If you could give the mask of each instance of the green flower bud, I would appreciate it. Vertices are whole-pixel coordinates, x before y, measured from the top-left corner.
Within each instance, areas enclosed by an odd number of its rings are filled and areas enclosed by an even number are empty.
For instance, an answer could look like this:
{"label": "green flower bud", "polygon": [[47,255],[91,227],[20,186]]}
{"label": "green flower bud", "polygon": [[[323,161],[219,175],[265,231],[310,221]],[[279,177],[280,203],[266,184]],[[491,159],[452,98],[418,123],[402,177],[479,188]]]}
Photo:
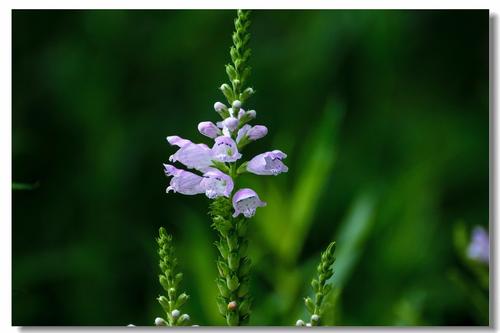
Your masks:
{"label": "green flower bud", "polygon": [[251,302],[249,299],[246,299],[242,301],[239,307],[239,310],[240,316],[251,313],[250,312],[250,308]]}
{"label": "green flower bud", "polygon": [[237,73],[233,66],[229,64],[227,65],[226,66],[226,72],[228,76],[231,81],[237,78]]}
{"label": "green flower bud", "polygon": [[254,94],[254,91],[251,87],[247,88],[240,94],[240,98],[242,101],[246,101],[250,96]]}
{"label": "green flower bud", "polygon": [[319,292],[317,293],[316,294],[316,302],[319,304],[321,304],[323,300],[324,296],[324,294],[320,292]]}
{"label": "green flower bud", "polygon": [[228,277],[226,278],[227,286],[228,288],[231,292],[236,290],[239,286],[239,281],[237,276],[236,275],[232,275],[234,276]]}
{"label": "green flower bud", "polygon": [[239,317],[237,312],[227,312],[226,317],[226,318],[228,325],[233,326],[237,326],[239,323]]}
{"label": "green flower bud", "polygon": [[314,278],[311,282],[311,285],[314,291],[318,291],[319,287],[319,284],[317,280],[315,279]]}
{"label": "green flower bud", "polygon": [[307,309],[310,313],[314,313],[314,309],[315,307],[314,303],[310,297],[306,297],[308,298],[304,298],[304,302]]}
{"label": "green flower bud", "polygon": [[183,293],[178,296],[176,304],[176,307],[179,308],[186,303],[189,298],[189,296],[185,293]]}
{"label": "green flower bud", "polygon": [[169,288],[168,291],[168,295],[170,299],[171,299],[175,298],[176,290],[173,288]]}
{"label": "green flower bud", "polygon": [[299,319],[296,323],[295,326],[305,326],[305,322],[303,320]]}
{"label": "green flower bud", "polygon": [[164,290],[168,290],[169,287],[167,278],[163,275],[159,275],[159,281]]}
{"label": "green flower bud", "polygon": [[233,100],[235,99],[233,91],[229,85],[227,84],[222,84],[220,88],[220,89],[228,101],[232,103]]}
{"label": "green flower bud", "polygon": [[224,259],[227,259],[228,254],[228,250],[227,245],[221,242],[216,242],[215,244],[219,251],[221,255]]}
{"label": "green flower bud", "polygon": [[164,310],[164,311],[168,312],[170,308],[168,300],[165,296],[159,296],[157,299],[160,304]]}
{"label": "green flower bud", "polygon": [[228,246],[230,251],[235,251],[238,245],[238,237],[237,239],[236,235],[230,235],[232,236],[228,236],[227,239]]}
{"label": "green flower bud", "polygon": [[237,271],[239,266],[240,258],[237,252],[231,252],[228,257],[229,268],[233,271]]}
{"label": "green flower bud", "polygon": [[190,321],[190,316],[187,314],[182,314],[179,318],[177,322],[178,325],[182,326],[189,325]]}
{"label": "green flower bud", "polygon": [[314,326],[318,326],[320,318],[320,316],[316,314],[313,314],[311,317],[311,324]]}
{"label": "green flower bud", "polygon": [[221,261],[217,261],[217,266],[220,276],[225,277],[229,274],[229,268],[227,264],[225,262]]}
{"label": "green flower bud", "polygon": [[227,311],[227,303],[224,297],[218,296],[217,295],[217,299],[216,299],[219,312],[221,313],[224,317]]}
{"label": "green flower bud", "polygon": [[225,297],[229,297],[230,293],[230,290],[228,284],[223,279],[219,278],[216,281],[217,286],[221,295]]}

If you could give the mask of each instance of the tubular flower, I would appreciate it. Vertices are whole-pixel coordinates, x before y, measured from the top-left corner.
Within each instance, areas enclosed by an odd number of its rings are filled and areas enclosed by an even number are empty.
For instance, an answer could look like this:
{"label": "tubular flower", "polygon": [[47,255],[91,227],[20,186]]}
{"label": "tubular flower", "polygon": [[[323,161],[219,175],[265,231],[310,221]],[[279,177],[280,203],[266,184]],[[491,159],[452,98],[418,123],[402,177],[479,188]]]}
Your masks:
{"label": "tubular flower", "polygon": [[187,195],[193,195],[198,194],[206,192],[205,191],[200,184],[203,178],[191,172],[175,168],[174,166],[168,164],[164,164],[164,171],[166,176],[172,176],[170,183],[166,190],[167,193],[171,191],[176,192]]}
{"label": "tubular flower", "polygon": [[249,188],[241,189],[234,194],[232,201],[235,212],[234,211],[233,217],[237,217],[238,215],[243,214],[247,218],[252,217],[255,213],[257,208],[267,206],[266,202],[261,201],[256,192]]}
{"label": "tubular flower", "polygon": [[204,144],[195,144],[188,140],[181,138],[177,136],[170,136],[166,139],[171,145],[175,145],[181,148],[174,154],[170,156],[169,161],[174,162],[178,161],[184,165],[189,168],[198,170],[203,172],[209,168],[212,164],[212,160],[211,151],[209,147]]}
{"label": "tubular flower", "polygon": [[259,175],[277,175],[283,172],[288,172],[288,167],[281,161],[288,156],[279,150],[273,150],[273,151],[260,154],[256,156],[251,160],[249,162],[247,166],[247,171]]}
{"label": "tubular flower", "polygon": [[213,139],[221,135],[221,131],[216,125],[211,122],[207,121],[199,123],[198,128],[199,132],[204,135],[208,137]]}
{"label": "tubular flower", "polygon": [[242,156],[238,151],[237,145],[232,138],[225,136],[220,136],[215,139],[215,143],[212,149],[212,157],[216,160],[222,162],[234,162],[242,157]]}
{"label": "tubular flower", "polygon": [[268,128],[262,125],[251,126],[247,124],[240,128],[238,132],[236,140],[237,143],[240,143],[240,141],[245,140],[254,141],[263,137],[268,134]]}
{"label": "tubular flower", "polygon": [[234,185],[233,181],[231,177],[222,172],[217,169],[211,169],[203,174],[203,178],[200,183],[201,187],[205,190],[205,193],[208,198],[213,199],[220,196],[224,196],[229,197],[233,189]]}

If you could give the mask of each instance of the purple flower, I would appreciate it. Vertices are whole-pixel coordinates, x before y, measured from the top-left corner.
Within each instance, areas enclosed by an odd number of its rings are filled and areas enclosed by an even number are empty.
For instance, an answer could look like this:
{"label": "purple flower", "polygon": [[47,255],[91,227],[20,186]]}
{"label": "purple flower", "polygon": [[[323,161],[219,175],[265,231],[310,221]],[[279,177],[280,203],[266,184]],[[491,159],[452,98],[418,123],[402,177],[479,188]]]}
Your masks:
{"label": "purple flower", "polygon": [[216,112],[220,112],[224,110],[227,110],[227,106],[224,104],[220,102],[216,102],[214,105],[214,108]]}
{"label": "purple flower", "polygon": [[200,133],[208,137],[213,139],[222,134],[220,130],[216,125],[211,122],[207,121],[204,122],[200,122],[198,126],[198,129]]}
{"label": "purple flower", "polygon": [[217,169],[211,169],[203,174],[203,178],[200,185],[205,191],[206,196],[211,199],[221,196],[229,197],[233,189],[234,185],[233,181],[231,177],[222,172]]}
{"label": "purple flower", "polygon": [[173,177],[170,182],[170,186],[167,187],[166,192],[172,191],[187,195],[193,195],[198,194],[206,192],[205,191],[200,184],[203,178],[191,172],[175,168],[174,166],[168,164],[164,164],[164,171],[166,176]]}
{"label": "purple flower", "polygon": [[247,170],[252,173],[259,175],[277,175],[283,172],[288,172],[288,167],[283,164],[282,160],[288,156],[279,150],[273,150],[273,151],[260,154],[256,156],[250,160],[247,166]]}
{"label": "purple flower", "polygon": [[233,117],[229,117],[225,119],[224,119],[222,123],[224,127],[228,128],[231,131],[233,131],[238,127],[239,121],[237,118]]}
{"label": "purple flower", "polygon": [[233,139],[229,137],[225,136],[220,136],[215,139],[215,143],[212,149],[213,160],[214,159],[221,162],[234,162],[243,156],[238,152],[237,146]]}
{"label": "purple flower", "polygon": [[268,128],[262,125],[255,125],[257,126],[253,126],[247,133],[248,138],[253,141],[261,138],[268,134]]}
{"label": "purple flower", "polygon": [[268,134],[268,128],[262,125],[251,126],[247,124],[246,124],[239,130],[237,135],[236,142],[238,143],[245,138],[251,141],[254,141],[263,137]]}
{"label": "purple flower", "polygon": [[241,189],[234,194],[232,201],[235,212],[234,211],[233,217],[237,217],[239,214],[243,214],[246,218],[250,218],[255,214],[256,208],[266,206],[265,202],[261,201],[256,192],[249,188]]}
{"label": "purple flower", "polygon": [[484,228],[480,226],[476,226],[473,230],[470,243],[467,250],[467,254],[470,259],[476,260],[484,263],[489,264],[489,236],[487,232]]}
{"label": "purple flower", "polygon": [[195,144],[188,140],[181,138],[177,136],[170,136],[166,138],[170,144],[173,145],[179,146],[180,148],[176,153],[170,156],[169,161],[172,162],[179,161],[187,167],[196,169],[201,171],[205,171],[209,167],[212,165],[212,156],[210,148],[204,144]]}

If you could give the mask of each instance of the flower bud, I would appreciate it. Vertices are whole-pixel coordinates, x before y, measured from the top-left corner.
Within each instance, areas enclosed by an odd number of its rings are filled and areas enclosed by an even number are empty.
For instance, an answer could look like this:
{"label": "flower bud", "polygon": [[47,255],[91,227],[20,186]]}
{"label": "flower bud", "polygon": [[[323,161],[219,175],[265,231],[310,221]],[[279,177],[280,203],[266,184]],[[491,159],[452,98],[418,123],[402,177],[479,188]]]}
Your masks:
{"label": "flower bud", "polygon": [[136,327],[136,326],[132,324],[128,324],[127,327]]}
{"label": "flower bud", "polygon": [[239,256],[237,252],[230,252],[228,258],[229,268],[233,271],[237,271],[239,264],[240,259]]}
{"label": "flower bud", "polygon": [[235,100],[234,102],[233,100],[232,106],[234,110],[235,108],[235,111],[237,111],[241,108],[242,104],[241,101],[237,100]]}
{"label": "flower bud", "polygon": [[172,318],[175,319],[179,318],[180,314],[180,311],[178,309],[174,309],[171,313]]}
{"label": "flower bud", "polygon": [[156,326],[165,326],[167,325],[166,321],[162,318],[160,317],[156,317],[158,318],[155,318],[154,322]]}
{"label": "flower bud", "polygon": [[250,118],[248,119],[254,119],[256,116],[256,111],[254,110],[250,110],[246,112],[246,116]]}
{"label": "flower bud", "polygon": [[183,293],[177,298],[176,307],[180,307],[185,304],[189,297],[186,293]]}
{"label": "flower bud", "polygon": [[223,122],[223,125],[226,127],[231,131],[233,131],[238,127],[239,121],[237,118],[231,116],[231,117],[226,118]]}
{"label": "flower bud", "polygon": [[214,108],[216,112],[220,112],[226,110],[227,110],[227,106],[224,104],[220,102],[216,102],[214,105]]}
{"label": "flower bud", "polygon": [[295,326],[305,326],[305,322],[303,320],[299,319],[296,323]]}
{"label": "flower bud", "polygon": [[179,324],[177,325],[184,325],[188,324],[190,320],[190,316],[187,314],[182,314],[179,318],[177,323]]}
{"label": "flower bud", "polygon": [[228,303],[227,307],[228,311],[235,311],[237,308],[237,303],[236,301],[232,301]]}
{"label": "flower bud", "polygon": [[320,317],[319,315],[315,314],[314,313],[311,317],[311,323],[315,325],[317,325],[319,323]]}
{"label": "flower bud", "polygon": [[198,129],[200,133],[208,137],[213,139],[220,135],[221,131],[220,130],[216,125],[211,122],[207,121],[203,122],[198,123]]}
{"label": "flower bud", "polygon": [[170,299],[174,298],[176,291],[174,288],[169,288],[168,290],[168,294]]}
{"label": "flower bud", "polygon": [[306,323],[306,327],[312,327],[312,324],[310,323]]}
{"label": "flower bud", "polygon": [[222,84],[220,88],[220,89],[224,95],[229,101],[234,100],[234,94],[231,88],[228,84]]}
{"label": "flower bud", "polygon": [[233,277],[228,277],[226,281],[227,286],[230,291],[235,291],[239,286],[239,280],[237,276],[235,275],[231,276]]}
{"label": "flower bud", "polygon": [[250,140],[256,140],[261,138],[268,134],[268,128],[262,125],[257,125],[248,130],[247,135]]}

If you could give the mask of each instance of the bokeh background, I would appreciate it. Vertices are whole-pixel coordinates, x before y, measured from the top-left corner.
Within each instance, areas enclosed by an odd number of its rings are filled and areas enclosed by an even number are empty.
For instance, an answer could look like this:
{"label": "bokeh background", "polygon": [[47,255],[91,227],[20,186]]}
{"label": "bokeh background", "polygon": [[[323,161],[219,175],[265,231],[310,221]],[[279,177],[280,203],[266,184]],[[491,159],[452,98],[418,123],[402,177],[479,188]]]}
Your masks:
{"label": "bokeh background", "polygon": [[[245,176],[243,182],[254,187],[269,206],[259,209],[250,231],[250,256],[254,262],[252,290],[255,300],[250,325],[292,325],[306,313],[301,298],[311,294],[310,282],[322,249],[332,240],[337,240],[337,259],[333,281],[335,288],[325,320],[334,325],[488,325],[488,267],[470,261],[464,255],[472,226],[488,226],[489,204],[488,11],[335,11],[331,10],[257,11],[252,12],[252,85],[258,92],[247,104],[258,112],[257,122],[269,126],[269,135],[248,147],[246,156],[277,148],[288,153],[289,172],[278,177]],[[195,129],[199,121],[218,119],[211,105],[224,98],[217,88],[226,80],[224,66],[228,61],[234,11],[183,10],[133,11],[13,11],[12,15],[13,39],[13,146],[13,182],[34,185],[32,189],[13,189],[13,260],[12,285],[13,325],[150,325],[162,312],[155,299],[160,292],[155,239],[160,225],[172,233],[185,279],[182,286],[192,296],[185,309],[199,325],[224,325],[216,306],[214,233],[207,215],[208,198],[164,193],[168,182],[161,166],[175,150],[164,138],[173,134],[208,143]]]}

